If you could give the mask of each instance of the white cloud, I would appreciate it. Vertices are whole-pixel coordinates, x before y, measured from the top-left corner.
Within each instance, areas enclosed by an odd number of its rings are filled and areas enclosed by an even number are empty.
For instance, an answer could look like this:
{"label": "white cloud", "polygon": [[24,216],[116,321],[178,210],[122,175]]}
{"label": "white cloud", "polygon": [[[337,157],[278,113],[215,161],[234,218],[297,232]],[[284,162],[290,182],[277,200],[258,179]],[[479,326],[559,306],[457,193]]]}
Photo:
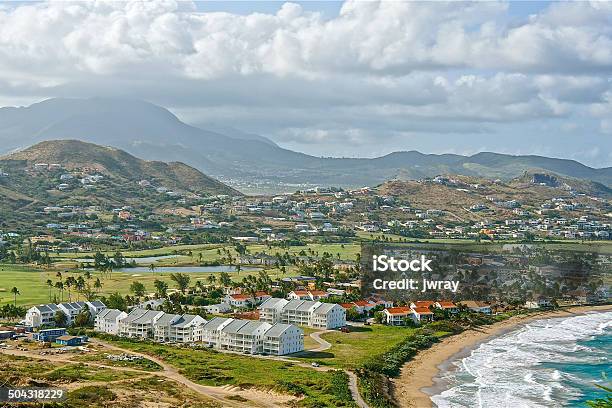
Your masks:
{"label": "white cloud", "polygon": [[[462,143],[472,143],[474,149],[483,144],[482,133],[506,135],[509,129],[534,136],[536,124],[555,120],[563,134],[577,135],[584,127],[605,134],[610,132],[612,53],[612,7],[609,2],[554,3],[538,14],[520,21],[508,17],[508,3],[346,1],[337,16],[327,19],[296,4],[284,3],[276,14],[200,13],[191,3],[169,1],[139,2],[61,2],[0,5],[0,99],[17,101],[56,96],[120,95],[146,99],[183,111],[194,122],[230,120],[234,126],[261,131],[291,143],[318,145],[321,153],[333,154],[342,140],[365,151],[383,137],[390,147],[410,147],[433,134],[461,135]],[[571,137],[558,144],[571,146]]]}

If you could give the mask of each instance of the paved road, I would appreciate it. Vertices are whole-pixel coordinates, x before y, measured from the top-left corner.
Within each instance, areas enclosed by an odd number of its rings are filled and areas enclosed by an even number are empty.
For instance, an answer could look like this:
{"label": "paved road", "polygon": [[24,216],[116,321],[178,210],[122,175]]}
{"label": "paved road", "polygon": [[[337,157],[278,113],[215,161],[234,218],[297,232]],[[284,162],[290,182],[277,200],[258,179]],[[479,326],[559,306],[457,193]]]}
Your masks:
{"label": "paved road", "polygon": [[320,337],[322,334],[331,332],[334,330],[327,330],[323,331],[320,331],[314,332],[310,334],[310,337],[320,345],[320,347],[307,351],[314,352],[319,352],[324,351],[330,348],[331,344],[325,340]]}
{"label": "paved road", "polygon": [[[364,401],[359,393],[357,376],[352,372],[348,370],[344,370],[349,378],[349,388],[354,401],[355,401],[360,408],[370,408],[365,401]],[[325,330],[311,333],[310,337],[318,343],[320,347],[308,351],[314,352],[318,352],[328,350],[332,345],[327,341],[321,338],[320,336],[325,333],[331,332],[334,330]],[[325,369],[331,369],[330,367]]]}
{"label": "paved road", "polygon": [[365,401],[364,401],[359,393],[358,386],[358,380],[356,374],[350,371],[346,370],[345,371],[349,377],[349,388],[351,392],[353,399],[357,404],[361,408],[370,408]]}

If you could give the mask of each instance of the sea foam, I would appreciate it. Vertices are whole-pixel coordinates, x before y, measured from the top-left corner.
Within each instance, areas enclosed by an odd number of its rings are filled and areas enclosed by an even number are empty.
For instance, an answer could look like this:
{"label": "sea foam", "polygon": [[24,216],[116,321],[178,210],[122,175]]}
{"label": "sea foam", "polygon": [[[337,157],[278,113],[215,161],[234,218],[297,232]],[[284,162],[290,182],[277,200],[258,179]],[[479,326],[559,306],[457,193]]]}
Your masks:
{"label": "sea foam", "polygon": [[612,338],[612,312],[592,313],[565,318],[557,318],[534,321],[518,329],[481,344],[466,357],[453,362],[456,369],[450,369],[439,377],[448,385],[448,389],[432,396],[432,401],[440,408],[474,407],[521,408],[572,406],[584,396],[601,371],[610,370],[609,343],[592,345],[583,344],[598,338]]}

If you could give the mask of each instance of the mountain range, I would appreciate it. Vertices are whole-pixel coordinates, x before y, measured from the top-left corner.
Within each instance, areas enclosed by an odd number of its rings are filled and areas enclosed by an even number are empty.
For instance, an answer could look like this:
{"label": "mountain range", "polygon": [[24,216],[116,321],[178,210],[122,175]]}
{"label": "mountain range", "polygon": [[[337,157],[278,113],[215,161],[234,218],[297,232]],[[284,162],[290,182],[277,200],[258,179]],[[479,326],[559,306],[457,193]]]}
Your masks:
{"label": "mountain range", "polygon": [[62,139],[76,139],[121,149],[143,159],[185,163],[209,175],[238,186],[242,183],[259,183],[277,186],[284,184],[306,184],[350,187],[379,184],[390,179],[407,180],[434,176],[440,174],[455,174],[479,177],[509,179],[519,176],[526,171],[538,171],[600,182],[607,186],[612,186],[612,167],[596,169],[572,160],[530,155],[518,156],[485,152],[469,156],[453,154],[425,154],[415,151],[396,152],[377,158],[321,158],[285,149],[265,137],[219,125],[209,131],[186,124],[165,108],[143,101],[119,99],[91,98],[87,99],[51,99],[25,107],[12,107],[0,108],[0,154],[20,149],[45,140]]}

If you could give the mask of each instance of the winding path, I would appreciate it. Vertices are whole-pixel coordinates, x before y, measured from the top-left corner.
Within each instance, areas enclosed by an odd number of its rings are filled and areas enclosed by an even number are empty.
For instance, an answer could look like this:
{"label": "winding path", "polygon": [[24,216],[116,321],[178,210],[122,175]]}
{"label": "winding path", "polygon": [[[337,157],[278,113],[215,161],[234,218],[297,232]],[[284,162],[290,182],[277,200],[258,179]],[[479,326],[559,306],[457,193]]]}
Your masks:
{"label": "winding path", "polygon": [[[201,394],[209,397],[221,403],[223,407],[244,407],[244,403],[241,403],[227,399],[229,396],[239,395],[260,407],[278,407],[280,404],[273,395],[268,393],[254,390],[242,390],[237,387],[225,387],[207,386],[195,383],[179,373],[177,369],[163,360],[149,354],[141,353],[119,347],[102,341],[98,339],[89,339],[92,343],[101,345],[107,348],[122,352],[140,356],[155,362],[160,365],[163,369],[160,375],[180,383]],[[294,397],[288,397],[287,402]]]}
{"label": "winding path", "polygon": [[326,330],[324,331],[319,331],[311,333],[310,336],[312,339],[320,345],[318,348],[309,350],[311,352],[319,352],[324,351],[330,348],[331,348],[331,344],[325,340],[320,337],[320,335],[334,331],[332,330]]}
{"label": "winding path", "polygon": [[[343,371],[348,375],[349,379],[349,383],[348,385],[353,399],[360,408],[370,408],[360,395],[358,387],[358,379],[355,373],[348,370]],[[333,345],[319,336],[323,334],[334,331],[332,330],[325,330],[311,333],[310,337],[319,344],[319,348],[308,350],[311,352],[319,352],[327,350]]]}

